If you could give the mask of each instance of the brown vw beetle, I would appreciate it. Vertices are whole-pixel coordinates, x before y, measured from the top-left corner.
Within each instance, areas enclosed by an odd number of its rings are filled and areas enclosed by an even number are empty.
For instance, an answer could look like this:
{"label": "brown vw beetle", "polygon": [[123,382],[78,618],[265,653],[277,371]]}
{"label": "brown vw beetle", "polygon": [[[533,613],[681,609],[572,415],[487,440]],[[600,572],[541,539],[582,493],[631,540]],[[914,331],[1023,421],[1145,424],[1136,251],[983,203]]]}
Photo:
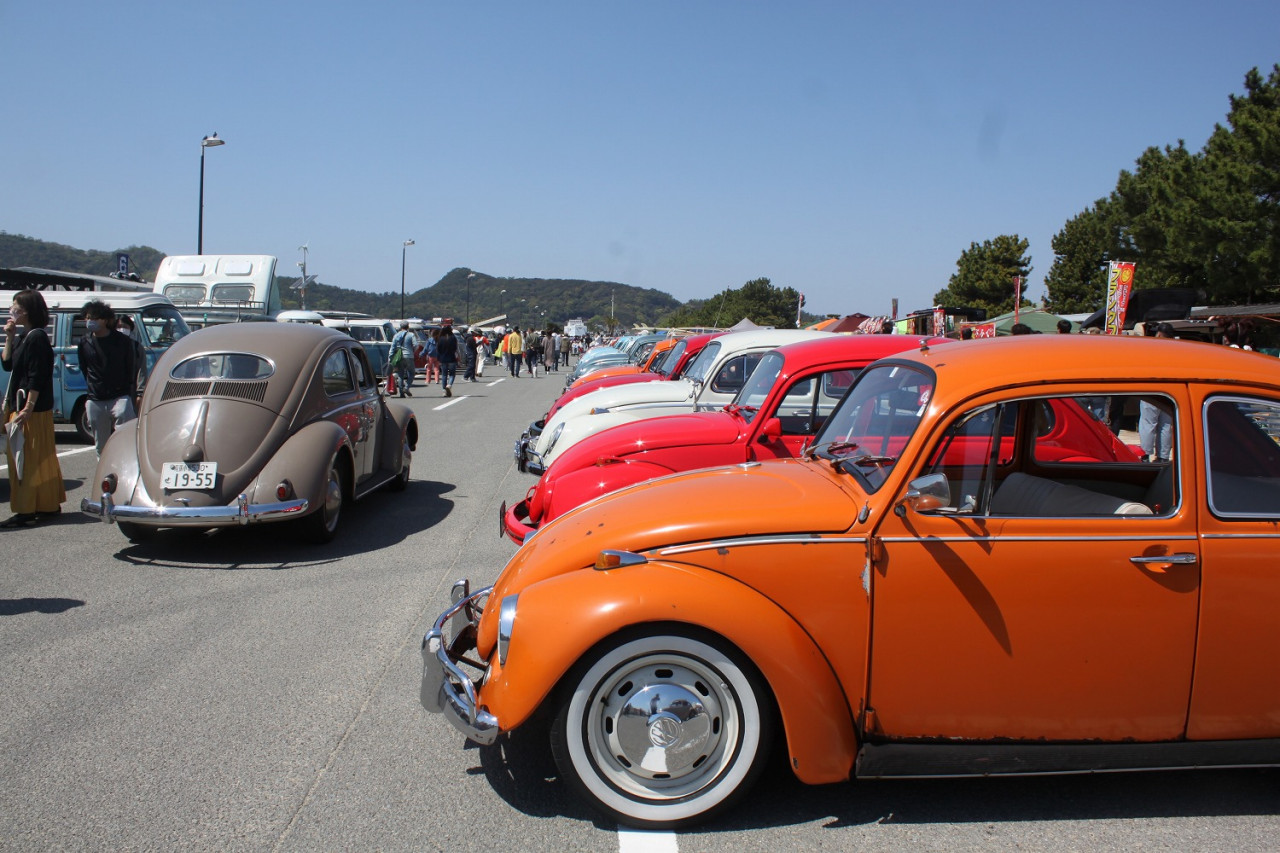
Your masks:
{"label": "brown vw beetle", "polygon": [[406,488],[418,432],[415,416],[407,407],[381,398],[373,369],[361,344],[337,330],[306,324],[254,324],[217,325],[185,337],[164,353],[155,368],[141,404],[139,418],[119,428],[106,445],[96,471],[100,497],[82,500],[81,511],[117,524],[127,538],[137,541],[166,526],[207,528],[263,522],[294,521],[306,538],[323,543],[335,536],[343,502],[360,498],[385,485],[396,491]]}

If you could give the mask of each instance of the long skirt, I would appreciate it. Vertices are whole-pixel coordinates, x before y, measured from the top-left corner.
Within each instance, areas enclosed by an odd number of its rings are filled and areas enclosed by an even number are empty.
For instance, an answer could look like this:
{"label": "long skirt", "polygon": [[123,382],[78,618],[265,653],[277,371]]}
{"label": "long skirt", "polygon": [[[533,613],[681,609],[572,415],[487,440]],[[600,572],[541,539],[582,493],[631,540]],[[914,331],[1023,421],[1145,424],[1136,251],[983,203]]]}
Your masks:
{"label": "long skirt", "polygon": [[18,479],[12,452],[7,452],[11,509],[15,513],[52,512],[58,510],[66,498],[60,465],[58,460],[52,411],[30,413],[24,427],[23,476]]}

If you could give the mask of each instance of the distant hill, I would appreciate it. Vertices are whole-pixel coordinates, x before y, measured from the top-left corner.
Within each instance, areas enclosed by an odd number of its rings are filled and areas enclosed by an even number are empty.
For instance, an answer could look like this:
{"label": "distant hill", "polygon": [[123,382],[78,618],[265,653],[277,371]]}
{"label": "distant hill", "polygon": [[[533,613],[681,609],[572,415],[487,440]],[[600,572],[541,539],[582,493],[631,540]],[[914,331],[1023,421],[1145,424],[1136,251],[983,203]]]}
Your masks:
{"label": "distant hill", "polygon": [[[433,285],[404,295],[404,314],[410,317],[451,318],[458,323],[485,319],[505,313],[514,325],[543,327],[549,323],[562,326],[569,318],[583,318],[592,330],[597,326],[608,326],[611,309],[621,325],[656,324],[683,306],[668,293],[619,283],[565,279],[497,277],[461,266],[450,271]],[[399,292],[372,293],[318,284],[306,289],[307,308],[314,310],[358,310],[381,317],[401,317],[401,297]],[[298,279],[282,277],[287,307],[302,307],[298,291],[289,288]]]}
{"label": "distant hill", "polygon": [[[462,324],[468,318],[468,296],[471,320],[482,320],[505,312],[513,323],[526,326],[562,325],[570,318],[583,318],[591,329],[609,325],[611,306],[620,324],[655,323],[683,306],[668,293],[614,282],[595,282],[582,280],[497,277],[462,267],[453,269],[432,286],[405,294],[405,314],[410,317],[449,317]],[[129,253],[132,271],[152,281],[166,252],[140,245],[111,251],[86,250],[0,231],[0,267],[33,267],[102,275],[116,271],[116,253]],[[399,292],[374,293],[319,283],[307,289],[306,300],[308,309],[357,311],[380,317],[399,318],[401,302]],[[280,275],[285,308],[301,308],[300,292],[290,288],[299,279]]]}
{"label": "distant hill", "polygon": [[[572,318],[582,318],[592,332],[612,325],[628,328],[635,324],[666,325],[666,319],[681,311],[695,310],[708,300],[698,298],[683,304],[666,292],[614,282],[561,279],[497,277],[460,266],[450,271],[432,286],[404,294],[404,314],[409,317],[450,318],[459,323],[482,320],[506,313],[509,323],[527,327],[561,326]],[[143,245],[107,251],[86,250],[0,231],[0,267],[8,268],[25,266],[101,275],[115,272],[118,252],[129,253],[131,270],[152,282],[165,252]],[[391,318],[401,317],[401,294],[397,291],[377,293],[317,283],[306,289],[306,307],[313,310],[344,310]],[[301,308],[301,293],[291,288],[299,278],[279,276],[285,308]],[[806,324],[818,318],[806,313],[802,319]],[[729,324],[742,318],[736,316],[726,319]]]}
{"label": "distant hill", "polygon": [[0,267],[11,268],[24,266],[104,276],[117,271],[117,254],[122,252],[130,255],[130,271],[135,272],[148,281],[153,280],[165,253],[150,247],[135,246],[107,251],[77,249],[73,247],[0,231]]}

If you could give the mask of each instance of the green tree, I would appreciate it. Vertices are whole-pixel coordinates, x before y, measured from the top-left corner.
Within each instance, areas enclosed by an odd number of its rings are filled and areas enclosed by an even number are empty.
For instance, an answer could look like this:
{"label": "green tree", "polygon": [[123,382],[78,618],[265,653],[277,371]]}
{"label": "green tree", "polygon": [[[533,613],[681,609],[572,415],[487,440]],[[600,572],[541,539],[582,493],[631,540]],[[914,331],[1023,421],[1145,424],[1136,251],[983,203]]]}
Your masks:
{"label": "green tree", "polygon": [[957,272],[950,277],[948,286],[935,295],[933,304],[950,307],[983,307],[993,316],[1013,311],[1014,306],[1014,281],[1017,276],[1022,280],[1017,294],[1024,306],[1030,304],[1023,296],[1027,287],[1027,279],[1032,268],[1027,253],[1029,241],[1016,235],[1001,235],[980,244],[972,243],[969,249],[962,253],[957,263]]}
{"label": "green tree", "polygon": [[1046,307],[1055,313],[1081,313],[1096,310],[1107,289],[1107,260],[1111,255],[1117,239],[1109,216],[1109,202],[1102,198],[1092,207],[1074,217],[1050,242],[1056,259],[1045,279],[1048,297]]}
{"label": "green tree", "polygon": [[1144,151],[1131,171],[1122,171],[1110,196],[1071,220],[1053,240],[1055,260],[1047,279],[1050,307],[1059,311],[1099,308],[1105,297],[1105,284],[1098,275],[1109,260],[1128,260],[1137,263],[1135,288],[1178,287],[1202,290],[1209,304],[1234,304],[1266,301],[1280,285],[1280,64],[1265,78],[1254,68],[1245,77],[1245,95],[1231,95],[1227,126],[1218,125],[1201,152],[1189,152],[1183,143]]}
{"label": "green tree", "polygon": [[733,325],[745,317],[760,326],[771,326],[779,328],[794,328],[800,293],[791,287],[780,288],[773,286],[768,278],[758,278],[748,282],[740,288],[729,288],[703,302],[692,302],[663,318],[660,324],[666,326],[691,327],[701,326],[722,328]]}

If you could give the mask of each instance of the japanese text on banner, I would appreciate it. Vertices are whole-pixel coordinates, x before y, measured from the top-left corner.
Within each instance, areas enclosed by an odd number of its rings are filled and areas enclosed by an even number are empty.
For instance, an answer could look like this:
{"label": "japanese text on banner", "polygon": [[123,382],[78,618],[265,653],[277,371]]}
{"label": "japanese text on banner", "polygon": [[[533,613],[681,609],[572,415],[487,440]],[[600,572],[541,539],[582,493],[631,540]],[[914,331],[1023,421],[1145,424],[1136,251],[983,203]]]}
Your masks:
{"label": "japanese text on banner", "polygon": [[1109,266],[1105,326],[1105,334],[1117,335],[1121,333],[1124,327],[1126,313],[1132,288],[1135,271],[1135,263],[1112,261]]}

